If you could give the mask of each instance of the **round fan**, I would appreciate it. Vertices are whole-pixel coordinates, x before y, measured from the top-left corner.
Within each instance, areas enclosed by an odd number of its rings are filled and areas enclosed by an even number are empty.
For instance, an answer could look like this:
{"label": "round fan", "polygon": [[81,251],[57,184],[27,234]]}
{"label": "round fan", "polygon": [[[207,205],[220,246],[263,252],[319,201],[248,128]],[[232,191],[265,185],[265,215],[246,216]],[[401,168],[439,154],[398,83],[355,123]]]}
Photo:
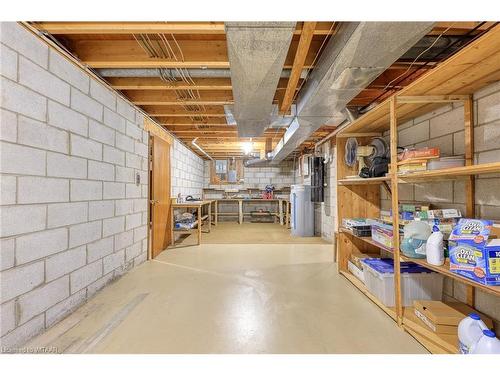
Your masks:
{"label": "round fan", "polygon": [[356,164],[357,158],[357,153],[358,143],[356,138],[348,138],[348,139],[345,145],[345,155],[344,160],[346,165],[350,167],[352,167]]}
{"label": "round fan", "polygon": [[379,157],[388,157],[389,151],[388,145],[384,139],[380,137],[376,137],[371,140],[370,145],[369,145],[372,149],[371,153],[369,155],[365,156],[365,161],[368,166],[370,166],[375,158]]}

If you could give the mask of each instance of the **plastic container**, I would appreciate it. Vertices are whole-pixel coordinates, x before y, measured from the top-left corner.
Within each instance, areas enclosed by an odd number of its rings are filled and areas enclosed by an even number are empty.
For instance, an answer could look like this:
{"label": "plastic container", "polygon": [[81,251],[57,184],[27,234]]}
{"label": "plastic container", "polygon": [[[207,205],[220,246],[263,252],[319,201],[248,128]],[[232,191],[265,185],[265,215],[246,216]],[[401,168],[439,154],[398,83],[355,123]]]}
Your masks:
{"label": "plastic container", "polygon": [[458,331],[459,349],[461,354],[470,354],[472,348],[479,340],[483,335],[483,330],[488,330],[488,328],[485,324],[481,319],[479,315],[475,313],[471,313],[468,317],[464,318],[458,325]]}
{"label": "plastic container", "polygon": [[[444,276],[431,271],[412,262],[401,262],[401,280],[402,302],[403,306],[412,306],[415,300],[441,300]],[[368,290],[382,302],[386,306],[391,307],[395,307],[394,280],[394,268],[392,259],[362,259],[365,284]]]}
{"label": "plastic container", "polygon": [[460,157],[455,156],[451,157],[442,157],[437,159],[429,160],[427,164],[427,169],[430,170],[446,169],[447,168],[461,167],[465,165],[465,161],[464,157]]}
{"label": "plastic container", "polygon": [[426,259],[428,263],[436,266],[440,266],[444,264],[444,251],[443,242],[444,238],[443,233],[439,231],[436,226],[432,229],[434,230],[427,240],[426,245]]}
{"label": "plastic container", "polygon": [[403,239],[400,246],[401,251],[407,256],[413,258],[422,259],[426,257],[426,242],[432,232],[431,228],[426,222],[418,221],[413,221],[408,224],[404,226],[403,233]]}
{"label": "plastic container", "polygon": [[500,354],[500,340],[496,338],[495,333],[490,330],[483,330],[483,334],[479,340],[476,345],[474,345],[471,351],[472,354]]}

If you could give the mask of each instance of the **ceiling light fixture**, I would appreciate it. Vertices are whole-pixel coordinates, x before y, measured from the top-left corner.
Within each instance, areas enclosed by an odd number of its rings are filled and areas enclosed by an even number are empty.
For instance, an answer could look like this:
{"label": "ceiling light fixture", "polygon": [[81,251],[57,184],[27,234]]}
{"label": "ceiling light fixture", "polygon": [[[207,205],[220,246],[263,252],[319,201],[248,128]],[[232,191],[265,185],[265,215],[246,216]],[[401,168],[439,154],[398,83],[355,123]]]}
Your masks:
{"label": "ceiling light fixture", "polygon": [[242,148],[244,152],[246,155],[250,154],[253,150],[253,144],[251,140],[249,141],[251,142],[243,142],[242,144]]}

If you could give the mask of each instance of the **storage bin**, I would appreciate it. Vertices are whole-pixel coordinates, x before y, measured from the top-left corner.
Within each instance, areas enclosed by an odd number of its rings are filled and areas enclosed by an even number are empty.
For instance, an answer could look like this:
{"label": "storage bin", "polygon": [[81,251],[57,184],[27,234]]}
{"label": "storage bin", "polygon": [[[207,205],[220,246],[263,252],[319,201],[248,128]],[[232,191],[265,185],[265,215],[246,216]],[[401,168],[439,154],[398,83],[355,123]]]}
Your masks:
{"label": "storage bin", "polygon": [[427,169],[430,170],[435,170],[444,169],[448,168],[461,167],[465,165],[465,161],[464,157],[457,156],[454,156],[450,157],[442,157],[438,159],[434,159],[429,161],[427,165]]}
{"label": "storage bin", "polygon": [[[441,300],[443,287],[443,275],[434,272],[411,262],[401,262],[401,282],[402,306],[412,306],[415,300]],[[367,289],[387,307],[395,307],[394,281],[394,268],[392,259],[362,259],[364,279]]]}

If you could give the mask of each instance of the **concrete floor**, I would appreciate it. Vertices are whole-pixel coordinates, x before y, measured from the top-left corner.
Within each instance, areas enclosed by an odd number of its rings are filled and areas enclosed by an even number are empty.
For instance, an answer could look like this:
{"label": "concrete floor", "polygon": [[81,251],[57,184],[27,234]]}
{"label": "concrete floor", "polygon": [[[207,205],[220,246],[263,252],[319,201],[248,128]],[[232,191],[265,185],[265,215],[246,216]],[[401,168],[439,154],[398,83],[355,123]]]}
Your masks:
{"label": "concrete floor", "polygon": [[[332,261],[332,244],[322,243],[310,244],[210,244],[166,250],[155,259],[138,267],[104,289],[78,310],[31,342],[28,346],[56,346],[60,352],[75,353],[427,353],[416,341],[397,327],[392,320],[351,285],[346,279],[337,274],[335,265]],[[232,236],[224,225],[219,225],[216,230],[223,237]],[[267,231],[280,230],[279,226],[270,226]]]}

